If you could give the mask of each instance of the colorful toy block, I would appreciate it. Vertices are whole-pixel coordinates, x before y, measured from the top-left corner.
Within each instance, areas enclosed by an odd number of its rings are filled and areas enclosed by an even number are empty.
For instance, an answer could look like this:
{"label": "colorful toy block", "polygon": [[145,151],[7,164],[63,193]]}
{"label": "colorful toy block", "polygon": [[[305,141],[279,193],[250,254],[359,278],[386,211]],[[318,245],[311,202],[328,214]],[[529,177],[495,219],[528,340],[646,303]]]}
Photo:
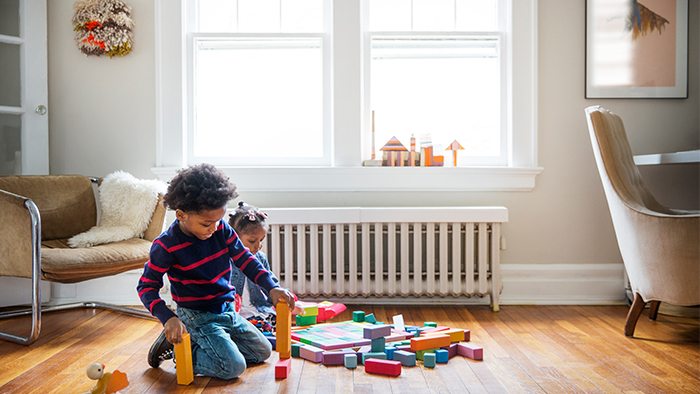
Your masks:
{"label": "colorful toy block", "polygon": [[446,335],[433,335],[435,336],[430,336],[415,338],[411,338],[411,349],[416,351],[421,350],[437,348],[445,347],[450,345],[451,341],[450,336]]}
{"label": "colorful toy block", "polygon": [[371,340],[371,352],[385,352],[385,346],[386,342],[384,337],[380,337]]}
{"label": "colorful toy block", "polygon": [[193,382],[194,376],[193,371],[192,358],[191,341],[189,333],[182,333],[182,342],[174,346],[175,360],[176,358],[178,368],[176,369],[177,379],[177,385],[188,385]]}
{"label": "colorful toy block", "polygon": [[370,352],[366,353],[363,353],[361,362],[365,365],[365,361],[369,359],[382,359],[386,360],[386,354],[382,352]]}
{"label": "colorful toy block", "polygon": [[392,317],[393,324],[395,329],[401,331],[405,331],[405,327],[404,322],[403,315],[396,315]]}
{"label": "colorful toy block", "polygon": [[375,325],[365,322],[360,322],[346,321],[344,322],[319,324],[306,327],[295,327],[292,332],[291,338],[296,341],[318,347],[324,350],[332,350],[363,346],[371,344],[371,339],[364,339],[364,328],[387,327],[382,329],[391,331],[391,335],[385,337],[386,343],[391,342],[402,341],[411,336],[409,333],[392,330],[390,325]]}
{"label": "colorful toy block", "polygon": [[435,353],[426,353],[423,362],[424,367],[433,368],[436,366],[436,357]]}
{"label": "colorful toy block", "polygon": [[353,314],[353,321],[356,322],[364,322],[365,316],[365,312],[363,311],[354,311]]}
{"label": "colorful toy block", "polygon": [[322,362],[323,358],[323,350],[313,346],[305,345],[299,348],[299,356],[304,359],[310,361],[318,363]]}
{"label": "colorful toy block", "polygon": [[394,361],[398,361],[404,366],[410,367],[416,365],[416,354],[409,352],[400,350],[396,350],[393,354]]}
{"label": "colorful toy block", "polygon": [[465,337],[464,341],[470,341],[470,330],[466,329],[464,330],[465,332]]}
{"label": "colorful toy block", "polygon": [[451,337],[451,342],[459,342],[464,341],[465,337],[465,330],[461,329],[448,329],[446,330],[431,332],[424,332],[420,335],[423,336],[447,335]]}
{"label": "colorful toy block", "polygon": [[363,332],[363,337],[366,339],[373,339],[390,336],[392,332],[391,326],[387,325],[372,325],[374,326],[364,327]]}
{"label": "colorful toy block", "polygon": [[416,351],[416,358],[419,360],[424,360],[424,358],[425,354],[434,353],[436,349],[428,349],[424,350]]}
{"label": "colorful toy block", "polygon": [[265,336],[267,340],[271,343],[273,351],[274,350],[276,350],[276,337],[270,336]]}
{"label": "colorful toy block", "polygon": [[369,359],[365,361],[365,371],[369,373],[377,373],[392,376],[399,376],[401,373],[401,363],[397,361],[384,360],[378,359]]}
{"label": "colorful toy block", "polygon": [[349,354],[357,355],[354,351],[350,349],[346,349],[339,351],[324,351],[323,354],[322,363],[327,366],[332,365],[344,365],[344,355]]}
{"label": "colorful toy block", "polygon": [[458,354],[471,359],[478,360],[483,360],[483,348],[473,345],[466,343],[457,343],[457,350]]}
{"label": "colorful toy block", "polygon": [[291,358],[286,358],[288,359],[279,359],[279,360],[275,366],[275,378],[278,379],[285,379],[288,377],[291,367]]}
{"label": "colorful toy block", "polygon": [[385,349],[385,354],[387,355],[387,359],[389,360],[393,360],[393,355],[396,350],[397,350],[396,347],[392,346],[386,346]]}
{"label": "colorful toy block", "polygon": [[[291,356],[294,357],[299,357],[299,350],[302,345],[298,344],[292,344],[291,347]],[[455,351],[456,353],[456,348]]]}
{"label": "colorful toy block", "polygon": [[304,316],[318,316],[319,314],[319,304],[308,302],[299,301],[294,304],[297,306],[299,306],[302,311],[301,315]]}
{"label": "colorful toy block", "polygon": [[366,315],[365,316],[365,320],[363,321],[374,324],[378,322],[377,321],[375,317],[371,312],[370,314]]}
{"label": "colorful toy block", "polygon": [[317,322],[317,315],[304,316],[300,315],[296,315],[295,320],[297,326],[304,326],[315,325]]}
{"label": "colorful toy block", "polygon": [[434,352],[437,364],[438,363],[447,363],[449,359],[449,354],[447,350],[441,349],[436,349]]}
{"label": "colorful toy block", "polygon": [[345,354],[344,357],[344,364],[346,368],[350,368],[350,369],[358,367],[357,366],[357,355],[355,354]]}
{"label": "colorful toy block", "polygon": [[437,323],[435,322],[424,322],[424,327],[437,327]]}
{"label": "colorful toy block", "polygon": [[276,304],[276,314],[277,312],[276,321],[276,348],[279,354],[280,359],[291,358],[291,313],[288,306],[284,301]]}
{"label": "colorful toy block", "polygon": [[423,327],[421,330],[421,334],[424,335],[431,333],[435,333],[437,332],[449,330],[451,328],[444,326],[438,326],[436,327]]}
{"label": "colorful toy block", "polygon": [[448,359],[450,359],[455,356],[457,355],[457,343],[451,343],[450,346],[440,348],[448,351]]}
{"label": "colorful toy block", "polygon": [[318,304],[318,311],[317,322],[323,321],[331,318],[336,316],[345,310],[346,306],[343,304],[337,303],[333,303],[325,301]]}

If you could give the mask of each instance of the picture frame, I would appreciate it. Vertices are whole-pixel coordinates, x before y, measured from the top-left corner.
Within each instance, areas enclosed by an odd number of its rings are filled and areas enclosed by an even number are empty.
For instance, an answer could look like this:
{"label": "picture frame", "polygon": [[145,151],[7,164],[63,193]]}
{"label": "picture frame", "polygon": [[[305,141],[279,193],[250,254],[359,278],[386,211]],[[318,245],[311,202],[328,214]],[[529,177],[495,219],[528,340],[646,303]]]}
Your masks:
{"label": "picture frame", "polygon": [[586,0],[586,47],[585,98],[688,98],[688,0]]}

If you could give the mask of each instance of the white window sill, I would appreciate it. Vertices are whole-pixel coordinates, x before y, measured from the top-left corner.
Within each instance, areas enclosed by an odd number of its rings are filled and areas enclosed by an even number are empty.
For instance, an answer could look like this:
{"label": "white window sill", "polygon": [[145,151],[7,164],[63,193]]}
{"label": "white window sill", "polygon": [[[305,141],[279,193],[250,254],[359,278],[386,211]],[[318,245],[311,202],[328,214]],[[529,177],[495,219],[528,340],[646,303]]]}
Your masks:
{"label": "white window sill", "polygon": [[[304,192],[389,191],[530,191],[534,189],[536,176],[543,171],[543,167],[362,167],[220,167],[237,186],[238,190],[244,192]],[[156,167],[151,170],[161,180],[167,182],[177,173],[178,167]]]}

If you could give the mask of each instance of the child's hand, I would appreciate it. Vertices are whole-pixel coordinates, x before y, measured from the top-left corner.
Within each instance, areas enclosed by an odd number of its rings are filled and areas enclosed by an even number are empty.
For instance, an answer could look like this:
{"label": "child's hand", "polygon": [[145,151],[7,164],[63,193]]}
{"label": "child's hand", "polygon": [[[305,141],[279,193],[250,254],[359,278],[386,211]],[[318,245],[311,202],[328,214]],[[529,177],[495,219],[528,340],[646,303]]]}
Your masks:
{"label": "child's hand", "polygon": [[288,289],[277,287],[270,290],[270,295],[272,299],[274,304],[276,304],[279,302],[285,302],[288,306],[291,312],[295,310],[295,301],[294,296]]}
{"label": "child's hand", "polygon": [[187,332],[185,325],[176,317],[171,317],[164,325],[164,330],[166,338],[170,343],[174,345],[178,344],[182,342],[182,334]]}

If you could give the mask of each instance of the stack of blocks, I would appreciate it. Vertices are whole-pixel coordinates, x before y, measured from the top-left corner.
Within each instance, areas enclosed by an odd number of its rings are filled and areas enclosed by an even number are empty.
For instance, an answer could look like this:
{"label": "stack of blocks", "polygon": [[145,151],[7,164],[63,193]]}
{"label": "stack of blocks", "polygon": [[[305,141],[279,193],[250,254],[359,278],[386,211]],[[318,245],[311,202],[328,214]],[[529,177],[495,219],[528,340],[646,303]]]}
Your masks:
{"label": "stack of blocks", "polygon": [[276,338],[276,349],[279,354],[279,360],[275,367],[275,379],[285,379],[288,375],[291,368],[291,356],[292,352],[291,339],[291,312],[287,304],[283,302],[281,302],[276,305],[276,311],[277,315],[276,320],[277,329]]}
{"label": "stack of blocks", "polygon": [[[290,326],[290,341],[295,340],[303,343],[291,345],[290,355],[326,365],[343,365],[347,368],[356,368],[359,363],[364,364],[366,372],[399,377],[402,367],[411,367],[416,365],[416,360],[422,360],[425,368],[435,368],[437,364],[447,363],[451,357],[459,355],[476,360],[483,360],[483,348],[462,342],[470,340],[470,331],[466,330],[440,326],[433,322],[426,322],[423,327],[405,326],[405,331],[398,331],[389,325],[377,322],[372,313],[367,315],[362,311],[353,311],[353,321],[346,322],[314,325],[296,329],[292,334]],[[281,364],[284,355],[280,349],[282,341],[280,329],[284,319],[280,319],[280,311],[278,308],[277,327],[277,343]],[[361,338],[356,333],[358,329],[362,329]],[[301,322],[297,316],[297,326]],[[289,370],[288,363],[286,367],[287,374]]]}

